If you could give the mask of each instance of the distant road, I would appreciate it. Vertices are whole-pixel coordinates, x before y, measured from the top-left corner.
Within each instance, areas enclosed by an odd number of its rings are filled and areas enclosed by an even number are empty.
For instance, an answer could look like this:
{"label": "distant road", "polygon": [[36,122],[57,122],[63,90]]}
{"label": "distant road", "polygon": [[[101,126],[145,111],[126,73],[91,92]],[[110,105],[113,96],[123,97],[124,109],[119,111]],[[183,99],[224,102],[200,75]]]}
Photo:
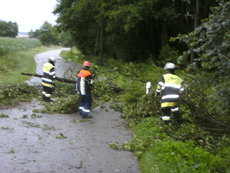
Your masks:
{"label": "distant road", "polygon": [[[61,51],[66,50],[70,50],[70,48],[60,48],[62,49],[58,49],[45,52],[38,54],[34,57],[36,64],[36,73],[41,75],[43,74],[42,70],[43,64],[47,62],[49,57],[53,57],[52,56],[56,58],[56,65],[55,63],[56,75],[58,77],[64,77],[67,75],[74,76],[80,68],[82,66],[65,61],[60,55]],[[30,85],[40,85],[41,79],[37,77],[33,77],[28,81],[26,82]]]}

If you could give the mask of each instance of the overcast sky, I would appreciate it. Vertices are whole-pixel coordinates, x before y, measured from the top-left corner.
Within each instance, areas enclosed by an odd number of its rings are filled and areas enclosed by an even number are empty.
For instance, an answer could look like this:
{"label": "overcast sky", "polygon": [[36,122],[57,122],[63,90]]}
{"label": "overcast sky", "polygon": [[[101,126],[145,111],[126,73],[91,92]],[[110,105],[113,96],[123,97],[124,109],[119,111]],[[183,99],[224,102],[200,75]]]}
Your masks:
{"label": "overcast sky", "polygon": [[54,25],[57,18],[52,12],[56,6],[57,2],[56,0],[0,0],[0,20],[6,21],[7,22],[11,21],[17,23],[19,28],[19,32],[28,32],[32,30],[34,31],[42,26],[45,21],[46,21]]}

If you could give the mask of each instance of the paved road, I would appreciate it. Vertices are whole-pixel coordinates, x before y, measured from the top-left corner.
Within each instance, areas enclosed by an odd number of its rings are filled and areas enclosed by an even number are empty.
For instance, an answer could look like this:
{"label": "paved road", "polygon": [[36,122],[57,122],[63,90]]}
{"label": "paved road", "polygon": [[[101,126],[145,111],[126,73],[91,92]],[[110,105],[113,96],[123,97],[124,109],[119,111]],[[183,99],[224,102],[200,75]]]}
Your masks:
{"label": "paved road", "polygon": [[[36,55],[34,59],[35,59],[36,65],[36,73],[41,75],[43,74],[42,69],[43,64],[47,62],[49,57],[55,57],[56,61],[55,65],[56,71],[56,76],[59,77],[63,77],[68,76],[71,74],[72,78],[75,75],[80,68],[80,65],[77,65],[70,62],[65,61],[64,59],[59,56],[61,55],[59,55],[62,50],[69,50],[69,48],[61,48],[63,49],[58,49],[49,51],[42,53]],[[32,79],[28,81],[28,84],[31,85],[40,85],[41,79],[37,77],[33,77]]]}
{"label": "paved road", "polygon": [[[92,111],[93,118],[86,121],[83,120],[78,113],[68,114],[51,114],[33,113],[33,109],[40,109],[43,107],[36,99],[29,103],[21,103],[14,107],[8,108],[0,109],[0,114],[5,114],[10,117],[0,118],[0,173],[139,173],[138,163],[133,153],[126,151],[122,151],[114,150],[110,147],[110,143],[117,143],[121,144],[127,141],[131,140],[131,131],[125,125],[125,120],[120,117],[120,113],[110,110],[106,111],[96,108]],[[36,62],[44,62],[46,58],[52,54],[57,58],[59,50],[54,50],[35,56]],[[60,75],[64,72],[59,72],[57,67],[57,74]],[[37,73],[40,74],[39,67]],[[62,62],[61,58],[58,62]],[[79,67],[74,66],[78,69]]]}

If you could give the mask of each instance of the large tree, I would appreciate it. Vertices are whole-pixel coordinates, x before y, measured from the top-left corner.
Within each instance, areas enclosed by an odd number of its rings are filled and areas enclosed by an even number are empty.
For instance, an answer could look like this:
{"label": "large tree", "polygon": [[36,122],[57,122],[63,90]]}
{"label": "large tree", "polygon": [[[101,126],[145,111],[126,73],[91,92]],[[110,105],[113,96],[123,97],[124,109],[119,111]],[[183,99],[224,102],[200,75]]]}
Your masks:
{"label": "large tree", "polygon": [[0,21],[0,36],[5,37],[16,37],[18,33],[18,26],[16,22],[13,22],[9,21],[11,22]]}
{"label": "large tree", "polygon": [[43,45],[44,44],[47,45],[58,44],[58,40],[57,36],[56,32],[57,33],[55,29],[52,25],[53,24],[47,23],[49,22],[44,22],[44,23],[41,27],[39,31],[39,39]]}
{"label": "large tree", "polygon": [[[76,44],[84,53],[94,55],[107,55],[124,59],[141,60],[151,57],[157,57],[161,49],[169,44],[168,41],[171,36],[175,36],[179,33],[186,33],[192,31],[195,24],[195,22],[197,27],[201,20],[209,15],[209,7],[214,4],[215,0],[200,0],[198,5],[191,0],[141,0],[111,0],[107,1],[95,0],[58,0],[59,3],[54,12],[59,16],[58,21],[63,29],[70,31],[70,32],[76,43]],[[202,2],[206,6],[204,7],[199,5]]]}

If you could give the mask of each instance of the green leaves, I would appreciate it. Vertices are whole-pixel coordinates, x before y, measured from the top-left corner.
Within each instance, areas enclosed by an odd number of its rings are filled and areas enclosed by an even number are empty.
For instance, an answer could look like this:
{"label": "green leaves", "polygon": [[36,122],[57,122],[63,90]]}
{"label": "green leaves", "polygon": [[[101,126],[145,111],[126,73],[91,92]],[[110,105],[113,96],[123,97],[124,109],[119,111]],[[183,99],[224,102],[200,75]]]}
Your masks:
{"label": "green leaves", "polygon": [[187,44],[190,50],[183,56],[188,56],[195,52],[195,62],[200,63],[203,69],[210,71],[211,70],[217,72],[217,76],[215,77],[222,78],[230,75],[228,68],[229,69],[230,60],[229,60],[230,34],[230,3],[225,1],[224,3],[220,3],[218,7],[213,8],[213,14],[210,15],[207,21],[195,29],[195,31],[181,37],[179,35],[179,39]]}
{"label": "green leaves", "polygon": [[55,27],[51,26],[53,25],[47,22],[43,22],[45,23],[42,25],[40,30],[39,31],[39,40],[40,40],[42,44],[47,45],[58,44],[58,40],[57,35],[58,32],[56,31]]}
{"label": "green leaves", "polygon": [[15,84],[1,85],[0,88],[0,104],[5,105],[13,105],[19,102],[25,101],[29,101],[33,98],[38,97],[38,91],[36,88],[29,86],[25,83],[20,83],[22,84]]}

